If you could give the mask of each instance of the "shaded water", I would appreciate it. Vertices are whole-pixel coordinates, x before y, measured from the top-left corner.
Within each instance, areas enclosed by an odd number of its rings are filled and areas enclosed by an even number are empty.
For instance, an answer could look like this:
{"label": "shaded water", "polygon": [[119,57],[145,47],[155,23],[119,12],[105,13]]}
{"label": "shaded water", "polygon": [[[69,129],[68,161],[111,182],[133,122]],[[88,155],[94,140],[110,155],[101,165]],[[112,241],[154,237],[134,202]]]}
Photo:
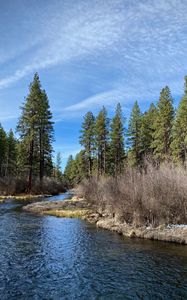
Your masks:
{"label": "shaded water", "polygon": [[[10,200],[0,206],[0,299],[117,299],[187,299],[187,247],[168,243],[124,238],[115,233],[105,231],[78,219],[65,219],[46,216],[38,216],[23,212],[20,208],[25,202]],[[50,200],[64,199],[62,195]]]}

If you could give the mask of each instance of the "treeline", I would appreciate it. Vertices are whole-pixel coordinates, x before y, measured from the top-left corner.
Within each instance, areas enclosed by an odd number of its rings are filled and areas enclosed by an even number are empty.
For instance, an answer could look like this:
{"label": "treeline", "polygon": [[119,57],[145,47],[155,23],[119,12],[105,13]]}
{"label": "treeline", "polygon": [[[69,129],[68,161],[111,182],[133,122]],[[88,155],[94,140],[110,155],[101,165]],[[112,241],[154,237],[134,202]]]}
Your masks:
{"label": "treeline", "polygon": [[52,159],[52,143],[54,139],[54,134],[52,118],[52,114],[50,110],[49,101],[45,90],[42,89],[38,74],[35,74],[33,81],[29,87],[29,92],[21,108],[21,114],[17,126],[16,131],[19,136],[17,139],[11,129],[9,133],[6,133],[2,126],[0,126],[0,192],[5,194],[9,193],[13,194],[18,193],[32,192],[37,193],[56,193],[59,189],[63,189],[62,185],[58,184],[62,179],[59,153],[57,159],[57,164],[54,165]]}
{"label": "treeline", "polygon": [[147,111],[142,113],[137,101],[135,102],[129,119],[129,123],[127,127],[125,125],[125,119],[123,116],[121,105],[117,105],[114,117],[110,120],[104,107],[102,109],[96,117],[90,111],[85,115],[81,130],[80,143],[83,149],[74,158],[70,155],[65,170],[65,176],[71,185],[79,183],[82,179],[87,178],[94,174],[98,176],[103,175],[110,175],[117,177],[124,172],[126,166],[131,166],[140,170],[146,168],[147,161],[151,162],[154,166],[158,166],[164,162],[171,162],[184,165],[187,157],[187,77],[185,77],[185,85],[184,94],[177,109],[174,109],[172,96],[168,85],[162,89],[159,99],[156,105],[152,103]]}

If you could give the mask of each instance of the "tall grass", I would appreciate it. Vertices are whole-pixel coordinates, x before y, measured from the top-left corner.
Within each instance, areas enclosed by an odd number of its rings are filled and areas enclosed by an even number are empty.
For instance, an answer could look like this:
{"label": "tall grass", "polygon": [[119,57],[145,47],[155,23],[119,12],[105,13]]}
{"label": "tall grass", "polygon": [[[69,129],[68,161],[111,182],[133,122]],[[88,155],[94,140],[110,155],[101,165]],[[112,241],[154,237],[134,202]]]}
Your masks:
{"label": "tall grass", "polygon": [[112,177],[94,177],[83,182],[80,187],[80,193],[89,201],[102,213],[114,216],[120,219],[120,221],[135,225],[136,226],[147,225],[145,226],[151,225],[155,227],[162,224],[171,224],[187,223],[187,171],[183,168],[166,164],[156,168],[149,164],[146,170],[141,172],[135,169],[127,168],[123,175],[116,179]]}

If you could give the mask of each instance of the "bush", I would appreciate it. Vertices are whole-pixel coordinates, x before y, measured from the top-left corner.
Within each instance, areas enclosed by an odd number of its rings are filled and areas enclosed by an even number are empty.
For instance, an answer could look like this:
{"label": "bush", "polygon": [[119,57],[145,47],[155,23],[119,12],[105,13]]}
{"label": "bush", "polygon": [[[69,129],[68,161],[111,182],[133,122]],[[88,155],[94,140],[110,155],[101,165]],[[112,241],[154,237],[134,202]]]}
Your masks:
{"label": "bush", "polygon": [[161,224],[172,224],[187,223],[187,171],[181,167],[175,167],[166,163],[158,168],[149,165],[146,170],[141,172],[135,169],[127,168],[123,175],[117,178],[110,177],[92,178],[83,182],[80,187],[80,191],[83,195],[83,196],[100,210],[108,214],[112,214],[118,217],[125,222],[139,226],[140,225],[148,225],[157,226]]}
{"label": "bush", "polygon": [[[16,195],[23,194],[28,192],[28,183],[26,179],[20,178],[6,177],[2,177],[4,178],[0,178],[0,194],[3,195]],[[66,190],[65,184],[56,180],[54,178],[44,177],[42,185],[38,179],[33,180],[33,185],[31,191],[28,193],[33,194],[48,194],[53,195],[57,194],[61,192],[65,192]]]}
{"label": "bush", "polygon": [[46,194],[53,195],[57,194],[61,192],[65,192],[66,190],[64,183],[56,180],[56,179],[48,177],[44,177],[42,184],[41,183],[40,181],[36,179],[33,184],[33,186],[31,190],[31,193],[36,194]]}

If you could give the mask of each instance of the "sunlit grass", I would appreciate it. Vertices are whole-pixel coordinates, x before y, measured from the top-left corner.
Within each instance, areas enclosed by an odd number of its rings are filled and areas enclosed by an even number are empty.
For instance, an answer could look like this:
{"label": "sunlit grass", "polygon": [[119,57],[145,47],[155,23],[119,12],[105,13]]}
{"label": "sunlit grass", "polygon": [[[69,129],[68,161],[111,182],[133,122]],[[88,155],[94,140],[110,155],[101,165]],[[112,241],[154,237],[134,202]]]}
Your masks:
{"label": "sunlit grass", "polygon": [[24,194],[22,195],[12,195],[0,196],[0,201],[3,200],[9,199],[22,200],[37,199],[46,197],[50,197],[52,195],[41,195],[43,194],[39,195],[28,194]]}
{"label": "sunlit grass", "polygon": [[89,211],[84,209],[66,210],[59,209],[57,210],[48,210],[43,212],[43,214],[48,215],[50,215],[58,217],[73,218],[82,218],[86,216],[88,212]]}

